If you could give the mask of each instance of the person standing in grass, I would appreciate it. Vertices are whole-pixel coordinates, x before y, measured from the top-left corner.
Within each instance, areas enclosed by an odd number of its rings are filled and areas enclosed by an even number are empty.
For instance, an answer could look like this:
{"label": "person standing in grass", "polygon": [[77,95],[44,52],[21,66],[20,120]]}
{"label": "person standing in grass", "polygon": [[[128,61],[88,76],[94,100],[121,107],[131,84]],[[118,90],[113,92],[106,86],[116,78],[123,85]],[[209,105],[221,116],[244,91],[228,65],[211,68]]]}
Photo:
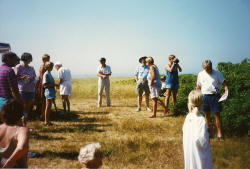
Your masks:
{"label": "person standing in grass", "polygon": [[35,71],[33,67],[28,65],[32,62],[32,55],[29,53],[23,53],[21,57],[21,61],[23,61],[23,64],[20,64],[15,67],[15,72],[17,76],[18,82],[18,87],[22,97],[24,101],[24,117],[27,118],[31,111],[35,96],[35,91],[36,79],[35,81],[36,76]]}
{"label": "person standing in grass", "polygon": [[39,79],[36,86],[36,108],[39,114],[41,114],[41,117],[43,117],[45,111],[46,103],[46,99],[44,95],[43,80],[43,76],[46,70],[45,67],[45,63],[49,61],[50,61],[50,55],[46,54],[45,53],[42,57],[42,61],[43,63],[40,67],[39,75]]}
{"label": "person standing in grass", "polygon": [[176,55],[170,55],[169,58],[169,64],[167,64],[165,68],[166,70],[166,92],[165,105],[168,112],[169,100],[172,92],[173,104],[175,105],[177,98],[176,100],[178,90],[179,88],[179,82],[178,71],[181,72],[182,70],[179,64],[179,60],[174,56]]}
{"label": "person standing in grass", "polygon": [[111,75],[112,74],[110,66],[106,65],[106,59],[102,57],[100,60],[100,64],[97,69],[97,76],[99,77],[98,82],[98,107],[101,107],[102,105],[102,97],[103,89],[105,88],[106,95],[107,101],[107,106],[109,107],[111,106],[110,93],[110,80],[109,78]]}
{"label": "person standing in grass", "polygon": [[185,169],[213,169],[213,164],[211,148],[209,140],[209,136],[208,129],[205,118],[200,114],[200,111],[202,107],[203,103],[203,96],[200,90],[195,90],[191,91],[188,97],[188,106],[189,112],[185,119],[183,127],[183,139],[184,159],[184,163]]}
{"label": "person standing in grass", "polygon": [[46,106],[44,114],[44,118],[45,120],[44,125],[48,126],[53,124],[49,121],[50,115],[51,107],[53,103],[55,100],[56,96],[55,87],[59,87],[59,85],[55,84],[55,82],[53,76],[52,77],[51,72],[53,69],[54,64],[51,62],[46,62],[45,65],[45,69],[46,71],[43,76],[43,86],[45,90],[44,91],[44,95],[46,99]]}
{"label": "person standing in grass", "polygon": [[58,77],[60,80],[59,84],[60,86],[60,94],[62,98],[63,107],[64,109],[64,114],[66,111],[66,105],[67,107],[68,112],[70,112],[70,106],[69,95],[73,94],[72,93],[72,82],[71,71],[67,68],[63,67],[61,63],[60,62],[56,62],[55,65],[55,67],[58,72]]}
{"label": "person standing in grass", "polygon": [[149,71],[149,67],[150,66],[146,65],[146,56],[144,56],[140,58],[139,61],[141,64],[138,66],[137,66],[135,74],[135,79],[137,84],[136,87],[136,91],[138,95],[138,105],[137,112],[141,111],[141,106],[143,93],[145,93],[146,102],[146,106],[147,106],[146,110],[151,111],[152,111],[149,107],[149,96],[150,92],[148,84],[147,78]]}
{"label": "person standing in grass", "polygon": [[157,107],[157,102],[161,105],[163,106],[164,110],[164,115],[166,115],[167,111],[166,107],[163,102],[159,99],[160,94],[161,84],[160,76],[158,68],[154,63],[154,60],[150,55],[146,60],[148,67],[149,65],[150,71],[147,77],[148,82],[150,91],[152,102],[153,100],[153,113],[150,117],[150,118],[154,118],[156,117]]}
{"label": "person standing in grass", "polygon": [[18,63],[20,59],[18,57],[15,53],[11,52],[8,52],[2,55],[2,60],[3,64],[0,67],[0,110],[2,106],[7,100],[8,100],[13,98],[17,100],[21,103],[23,103],[23,101],[18,89],[18,84],[17,77],[12,67],[15,67]]}
{"label": "person standing in grass", "polygon": [[221,96],[220,95],[220,86],[223,85],[224,87],[225,93],[229,94],[228,93],[228,86],[226,82],[224,77],[221,72],[212,69],[212,62],[209,60],[204,60],[202,64],[204,70],[200,72],[199,73],[197,79],[197,85],[196,89],[202,90],[201,91],[204,96],[204,103],[202,109],[203,113],[204,111],[206,115],[207,124],[210,125],[210,116],[211,112],[214,112],[215,121],[216,121],[217,132],[217,136],[219,140],[223,140],[221,128],[220,113],[222,111],[222,107],[220,102],[218,102]]}

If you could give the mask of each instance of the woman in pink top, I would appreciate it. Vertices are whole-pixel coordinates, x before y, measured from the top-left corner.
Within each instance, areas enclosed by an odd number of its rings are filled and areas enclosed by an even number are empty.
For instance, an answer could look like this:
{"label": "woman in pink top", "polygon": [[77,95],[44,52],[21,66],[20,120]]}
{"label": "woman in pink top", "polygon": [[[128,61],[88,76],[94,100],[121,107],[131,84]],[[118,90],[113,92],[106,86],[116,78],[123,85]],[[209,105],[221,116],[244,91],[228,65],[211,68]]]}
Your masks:
{"label": "woman in pink top", "polygon": [[35,91],[36,79],[35,81],[36,76],[35,71],[33,67],[28,65],[32,62],[32,55],[29,53],[23,53],[21,57],[21,62],[22,60],[23,64],[20,64],[15,67],[15,71],[18,79],[18,85],[19,91],[24,101],[24,115],[26,119],[28,115],[29,115],[32,107],[35,96]]}

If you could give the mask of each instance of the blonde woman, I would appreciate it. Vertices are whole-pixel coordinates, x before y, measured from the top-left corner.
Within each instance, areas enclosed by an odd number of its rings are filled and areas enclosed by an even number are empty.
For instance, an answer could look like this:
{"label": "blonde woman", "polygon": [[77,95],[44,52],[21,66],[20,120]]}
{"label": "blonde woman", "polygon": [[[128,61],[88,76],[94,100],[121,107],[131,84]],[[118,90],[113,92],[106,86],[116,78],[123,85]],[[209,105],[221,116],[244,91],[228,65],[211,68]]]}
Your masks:
{"label": "blonde woman", "polygon": [[149,65],[150,70],[147,77],[148,82],[150,91],[151,98],[153,103],[153,113],[150,117],[150,118],[154,118],[156,117],[157,107],[157,102],[161,105],[162,105],[164,109],[164,114],[162,115],[166,115],[166,110],[167,110],[163,102],[159,99],[161,86],[162,85],[161,82],[159,71],[157,66],[155,65],[154,64],[154,60],[150,55],[146,60],[148,67]]}
{"label": "blonde woman", "polygon": [[178,71],[181,72],[182,70],[179,64],[179,60],[177,59],[175,55],[170,55],[169,58],[169,64],[167,64],[165,68],[166,72],[166,92],[165,105],[168,111],[169,101],[172,92],[173,101],[174,106],[175,105],[177,98],[176,100],[178,90],[179,88],[179,84]]}
{"label": "blonde woman", "polygon": [[202,107],[203,103],[203,96],[200,90],[195,90],[191,91],[188,97],[188,106],[189,112],[187,116],[186,117],[183,127],[183,141],[184,157],[185,169],[212,169],[213,167],[211,148],[209,140],[209,136],[208,129],[205,118],[200,114],[200,111]]}
{"label": "blonde woman", "polygon": [[44,95],[46,99],[46,106],[44,116],[45,122],[43,123],[47,126],[52,125],[52,124],[53,123],[49,122],[49,118],[52,104],[54,101],[56,96],[55,87],[59,87],[59,85],[55,83],[53,76],[52,77],[51,72],[53,69],[54,64],[51,62],[46,62],[45,65],[46,72],[44,73],[43,78],[43,86],[45,90],[44,91]]}

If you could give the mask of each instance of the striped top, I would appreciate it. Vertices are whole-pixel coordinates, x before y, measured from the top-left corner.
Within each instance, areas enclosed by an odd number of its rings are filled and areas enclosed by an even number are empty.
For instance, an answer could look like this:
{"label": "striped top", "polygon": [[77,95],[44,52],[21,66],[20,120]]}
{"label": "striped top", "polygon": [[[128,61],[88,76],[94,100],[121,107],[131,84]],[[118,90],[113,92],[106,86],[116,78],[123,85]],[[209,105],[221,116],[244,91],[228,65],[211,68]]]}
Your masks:
{"label": "striped top", "polygon": [[17,78],[13,69],[5,64],[4,64],[0,66],[0,97],[6,98],[10,98],[12,97],[11,90],[9,89],[14,88],[18,89],[18,87]]}

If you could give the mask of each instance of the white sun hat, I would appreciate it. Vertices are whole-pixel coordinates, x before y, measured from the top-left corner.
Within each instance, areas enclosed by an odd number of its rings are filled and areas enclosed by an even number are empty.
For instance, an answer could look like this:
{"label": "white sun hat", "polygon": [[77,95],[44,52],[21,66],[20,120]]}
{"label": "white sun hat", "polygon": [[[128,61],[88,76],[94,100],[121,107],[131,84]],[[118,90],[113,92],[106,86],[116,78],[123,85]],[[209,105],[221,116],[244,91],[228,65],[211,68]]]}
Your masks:
{"label": "white sun hat", "polygon": [[95,158],[95,154],[99,151],[100,151],[101,146],[100,143],[96,142],[97,143],[92,143],[85,146],[80,149],[80,152],[78,157],[78,161],[82,163],[86,163],[94,159]]}
{"label": "white sun hat", "polygon": [[55,63],[55,66],[62,66],[62,63],[58,61]]}

